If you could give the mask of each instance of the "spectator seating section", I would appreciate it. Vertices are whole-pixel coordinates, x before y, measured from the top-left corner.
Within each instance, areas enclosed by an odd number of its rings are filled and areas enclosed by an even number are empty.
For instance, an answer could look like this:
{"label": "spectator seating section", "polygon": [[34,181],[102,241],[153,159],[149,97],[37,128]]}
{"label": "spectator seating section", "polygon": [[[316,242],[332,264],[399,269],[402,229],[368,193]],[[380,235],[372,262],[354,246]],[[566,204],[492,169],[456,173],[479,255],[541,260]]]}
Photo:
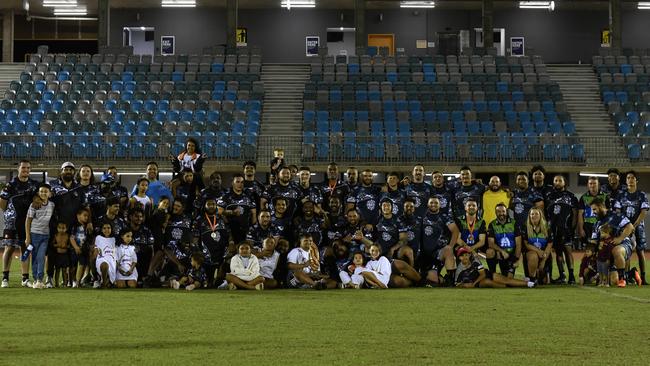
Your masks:
{"label": "spectator seating section", "polygon": [[455,159],[481,161],[512,160],[524,160],[537,155],[545,160],[584,161],[584,147],[577,141],[575,127],[567,111],[558,85],[550,80],[541,57],[449,56],[405,56],[389,57],[364,55],[360,56],[329,56],[320,58],[311,65],[311,77],[304,90],[303,157],[319,160],[343,157],[347,159]]}
{"label": "spectator seating section", "polygon": [[628,152],[628,157],[633,161],[646,160],[650,159],[650,54],[640,50],[615,55],[609,54],[593,56],[593,67],[598,76],[600,84],[600,92],[604,103]]}
{"label": "spectator seating section", "polygon": [[260,54],[239,52],[239,54],[219,54],[160,56],[97,54],[34,54],[17,81],[13,81],[0,104],[0,139],[3,158],[33,158],[52,157],[146,159],[167,156],[181,151],[188,136],[196,138],[208,156],[224,159],[254,158],[265,87],[260,80],[261,58]]}

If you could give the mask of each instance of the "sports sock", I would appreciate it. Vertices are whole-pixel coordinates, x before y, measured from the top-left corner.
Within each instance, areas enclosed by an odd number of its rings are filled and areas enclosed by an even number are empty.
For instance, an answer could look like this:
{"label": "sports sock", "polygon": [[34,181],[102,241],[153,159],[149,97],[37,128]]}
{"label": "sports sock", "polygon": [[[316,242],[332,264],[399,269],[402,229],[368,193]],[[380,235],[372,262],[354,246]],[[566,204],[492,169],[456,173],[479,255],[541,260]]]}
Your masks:
{"label": "sports sock", "polygon": [[488,267],[488,268],[491,273],[495,273],[496,271],[497,262],[496,258],[488,258],[486,259]]}
{"label": "sports sock", "polygon": [[9,271],[3,271],[3,280],[8,280],[9,278]]}
{"label": "sports sock", "polygon": [[625,269],[617,269],[617,271],[619,279],[619,280],[623,279],[624,281],[626,277],[625,274]]}

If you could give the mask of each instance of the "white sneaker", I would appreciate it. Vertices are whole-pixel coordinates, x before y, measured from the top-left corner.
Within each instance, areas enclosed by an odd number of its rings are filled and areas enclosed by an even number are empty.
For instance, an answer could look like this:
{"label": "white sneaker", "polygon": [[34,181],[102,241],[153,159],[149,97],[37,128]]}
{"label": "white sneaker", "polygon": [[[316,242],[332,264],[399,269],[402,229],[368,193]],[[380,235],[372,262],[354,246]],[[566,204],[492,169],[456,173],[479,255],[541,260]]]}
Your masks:
{"label": "white sneaker", "polygon": [[33,284],[32,288],[37,289],[44,289],[45,287],[42,281],[38,280]]}
{"label": "white sneaker", "polygon": [[176,290],[178,290],[180,287],[180,283],[176,280],[171,280],[170,283],[171,287]]}
{"label": "white sneaker", "polygon": [[0,287],[3,288],[7,288],[9,287],[9,283],[7,279],[4,279],[3,278],[2,283]]}
{"label": "white sneaker", "polygon": [[45,288],[49,289],[53,288],[53,285],[51,279],[48,278],[48,279],[45,284]]}
{"label": "white sneaker", "polygon": [[255,289],[258,291],[260,291],[264,290],[264,284],[262,283],[258,283],[260,284],[255,285]]}
{"label": "white sneaker", "polygon": [[78,284],[77,281],[73,281],[72,284],[72,288],[78,288]]}
{"label": "white sneaker", "polygon": [[99,281],[94,281],[93,286],[94,289],[97,289],[101,287],[101,282]]}
{"label": "white sneaker", "polygon": [[216,288],[219,290],[223,290],[228,289],[228,282],[224,280],[222,284]]}
{"label": "white sneaker", "polygon": [[25,279],[27,280],[22,280],[21,285],[23,286],[21,287],[33,288],[33,285],[31,281],[28,280],[30,279]]}

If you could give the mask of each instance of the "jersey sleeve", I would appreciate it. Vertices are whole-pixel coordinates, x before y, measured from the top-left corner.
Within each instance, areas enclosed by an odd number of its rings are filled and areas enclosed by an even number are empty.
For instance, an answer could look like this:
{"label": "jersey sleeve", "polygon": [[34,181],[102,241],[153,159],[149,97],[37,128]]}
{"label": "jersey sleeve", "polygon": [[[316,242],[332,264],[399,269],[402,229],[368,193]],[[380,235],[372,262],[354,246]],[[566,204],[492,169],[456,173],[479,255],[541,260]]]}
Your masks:
{"label": "jersey sleeve", "polygon": [[0,199],[4,199],[4,200],[8,201],[13,194],[14,192],[13,184],[10,182],[9,182],[0,193]]}
{"label": "jersey sleeve", "polygon": [[487,236],[490,237],[495,237],[494,230],[493,222],[488,225]]}
{"label": "jersey sleeve", "polygon": [[640,210],[646,210],[650,209],[650,204],[648,200],[647,194],[644,192],[641,193],[640,202]]}
{"label": "jersey sleeve", "polygon": [[298,264],[299,254],[298,250],[296,250],[297,248],[290,251],[287,256],[287,262],[289,263]]}
{"label": "jersey sleeve", "polygon": [[479,228],[479,235],[481,234],[485,234],[487,233],[486,224],[484,220],[481,220],[481,224]]}
{"label": "jersey sleeve", "polygon": [[34,205],[30,205],[28,210],[27,213],[27,218],[34,218],[34,216],[36,211],[33,206]]}

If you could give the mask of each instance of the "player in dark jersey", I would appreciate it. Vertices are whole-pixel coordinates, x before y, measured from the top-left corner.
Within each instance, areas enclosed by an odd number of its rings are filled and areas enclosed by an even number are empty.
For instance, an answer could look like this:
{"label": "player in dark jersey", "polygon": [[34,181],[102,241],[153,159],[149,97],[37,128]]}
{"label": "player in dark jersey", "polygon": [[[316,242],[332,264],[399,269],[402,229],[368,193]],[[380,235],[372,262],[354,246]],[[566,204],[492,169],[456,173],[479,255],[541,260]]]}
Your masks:
{"label": "player in dark jersey", "polygon": [[268,206],[273,215],[276,209],[274,205],[275,200],[280,197],[284,198],[287,206],[286,211],[286,216],[293,217],[298,205],[301,194],[301,192],[297,184],[291,180],[291,170],[287,167],[282,167],[279,172],[279,176],[277,184],[269,186],[261,198],[262,207],[264,208]]}
{"label": "player in dark jersey", "polygon": [[242,174],[237,173],[233,175],[231,188],[218,199],[217,203],[219,215],[226,217],[228,221],[228,226],[235,242],[238,243],[245,240],[246,236],[251,225],[255,224],[257,220],[256,204],[254,200],[244,192],[244,178]]}
{"label": "player in dark jersey", "polygon": [[337,164],[332,161],[327,167],[327,179],[322,183],[321,188],[323,196],[323,208],[325,211],[329,211],[329,199],[334,196],[338,197],[344,203],[350,191],[350,187],[347,183],[340,181],[339,176],[339,170]]}
{"label": "player in dark jersey", "polygon": [[634,227],[634,231],[632,235],[636,245],[635,250],[637,255],[641,279],[643,285],[647,285],[645,274],[645,257],[644,253],[647,245],[644,220],[650,207],[646,193],[642,191],[638,190],[638,177],[636,172],[631,171],[626,174],[627,191],[622,191],[616,196],[614,204],[614,209],[628,219]]}
{"label": "player in dark jersey", "polygon": [[446,184],[443,172],[436,170],[432,172],[432,177],[431,196],[436,196],[439,200],[440,206],[440,210],[444,213],[446,213],[453,217],[452,209],[453,197],[450,187]]}
{"label": "player in dark jersey", "polygon": [[379,205],[381,190],[378,186],[373,185],[373,172],[367,169],[362,172],[361,184],[356,186],[349,194],[346,201],[346,209],[356,208],[359,213],[360,213],[362,222],[369,225],[374,225],[378,222],[380,214]]}
{"label": "player in dark jersey", "polygon": [[172,193],[177,201],[180,199],[183,203],[185,214],[191,216],[193,212],[196,198],[200,196],[200,191],[197,179],[199,179],[200,175],[195,175],[191,168],[183,168],[180,179],[174,179],[172,186]]}
{"label": "player in dark jersey", "polygon": [[194,201],[194,209],[196,212],[200,212],[204,209],[207,199],[217,199],[221,197],[226,191],[222,185],[222,175],[216,171],[210,174],[209,179],[208,186],[201,190],[199,194],[199,199]]}
{"label": "player in dark jersey", "polygon": [[613,228],[612,236],[614,237],[613,242],[615,246],[612,250],[612,258],[616,272],[611,272],[610,282],[617,283],[618,287],[626,287],[626,272],[625,274],[626,261],[630,259],[633,249],[633,244],[629,237],[634,231],[634,227],[630,221],[624,216],[607,209],[605,202],[598,197],[592,201],[591,206],[592,210],[600,220],[595,224],[592,236],[592,244],[597,245],[600,241],[600,226],[606,224]]}
{"label": "player in dark jersey", "polygon": [[549,194],[553,191],[553,186],[546,184],[545,180],[545,176],[546,172],[543,166],[537,165],[531,169],[530,173],[533,183],[531,187],[532,191],[540,195],[544,200],[544,208],[548,207],[547,206],[547,198]]}
{"label": "player in dark jersey", "polygon": [[497,273],[492,273],[484,268],[478,259],[472,257],[471,250],[466,247],[461,247],[456,251],[456,255],[459,259],[459,263],[456,272],[455,283],[457,287],[462,288],[476,288],[474,287],[489,288],[520,287],[527,287],[531,288],[537,285],[531,281],[525,281],[507,277]]}
{"label": "player in dark jersey", "polygon": [[404,189],[400,185],[399,174],[395,172],[389,172],[386,177],[386,183],[382,189],[382,192],[379,200],[381,201],[385,199],[391,200],[393,207],[393,214],[399,217],[403,214],[403,207],[404,201],[406,197],[406,193]]}
{"label": "player in dark jersey", "polygon": [[258,252],[262,250],[263,246],[263,243],[266,238],[272,237],[271,228],[271,212],[265,209],[261,209],[258,215],[258,222],[250,228],[247,234],[246,240],[250,241],[254,252]]}
{"label": "player in dark jersey", "polygon": [[459,217],[465,214],[465,203],[471,199],[477,203],[477,215],[482,217],[482,199],[486,189],[486,187],[482,184],[472,180],[472,173],[470,168],[464,165],[460,170],[460,176],[459,180],[460,184],[452,193],[453,199],[452,209],[455,217]]}
{"label": "player in dark jersey", "polygon": [[108,190],[106,197],[113,196],[118,198],[120,205],[120,211],[123,212],[126,208],[128,204],[129,194],[127,188],[121,185],[121,176],[118,175],[117,167],[113,166],[109,166],[105,172],[102,176],[101,183],[107,185],[106,189]]}
{"label": "player in dark jersey", "polygon": [[451,216],[448,212],[443,212],[441,208],[440,200],[437,196],[429,197],[427,214],[422,218],[422,242],[421,249],[416,261],[417,263],[416,267],[425,278],[429,284],[436,284],[441,282],[439,277],[443,262],[447,273],[446,281],[449,286],[453,281],[456,262],[453,251],[453,248],[458,239],[459,233],[458,227]]}
{"label": "player in dark jersey", "polygon": [[569,192],[566,188],[566,181],[563,175],[556,175],[553,180],[554,184],[554,191],[548,195],[547,200],[548,204],[546,209],[550,227],[553,234],[556,259],[560,276],[553,282],[560,283],[565,283],[567,279],[564,273],[564,261],[566,263],[569,274],[568,284],[576,284],[573,268],[572,243],[574,236],[577,219],[578,200],[573,193]]}
{"label": "player in dark jersey", "polygon": [[590,267],[590,263],[596,262],[597,248],[589,244],[593,231],[595,225],[598,219],[591,209],[591,202],[597,197],[609,203],[608,194],[601,192],[598,177],[590,176],[587,183],[588,191],[581,196],[579,200],[577,223],[577,232],[580,239],[580,244],[585,251],[584,255],[581,261],[579,276],[579,283],[582,285],[589,282],[590,276],[585,277]]}
{"label": "player in dark jersey", "polygon": [[285,254],[293,247],[293,237],[292,218],[287,211],[287,200],[283,197],[277,197],[273,204],[275,211],[271,216],[271,231],[272,235],[277,241],[277,249],[281,254]]}
{"label": "player in dark jersey", "polygon": [[349,189],[349,191],[352,191],[359,183],[359,176],[358,169],[354,167],[349,167],[346,169],[345,178],[346,184],[348,185]]}
{"label": "player in dark jersey", "polygon": [[425,173],[423,165],[415,165],[412,171],[412,179],[405,189],[407,197],[413,199],[415,207],[415,215],[420,218],[424,216],[427,210],[427,202],[431,195],[431,186],[424,182]]}
{"label": "player in dark jersey", "polygon": [[[167,274],[180,274],[184,273],[186,268],[190,267],[190,256],[192,252],[192,222],[190,217],[184,213],[186,212],[182,199],[175,199],[172,207],[172,211],[166,229],[164,244],[164,251],[167,262],[166,270]],[[159,268],[158,262],[154,267]]]}
{"label": "player in dark jersey", "polygon": [[496,219],[491,222],[488,227],[488,246],[496,253],[492,260],[489,256],[487,260],[490,271],[496,274],[496,262],[498,261],[502,276],[503,275],[513,279],[521,254],[521,237],[520,232],[514,220],[509,217],[506,205],[500,202],[495,208]]}
{"label": "player in dark jersey", "polygon": [[315,205],[314,212],[319,215],[323,212],[322,208],[323,204],[323,197],[321,189],[315,185],[311,184],[311,172],[309,167],[301,167],[299,170],[299,183],[298,187],[300,192],[300,197],[299,197],[301,204],[303,204],[308,201],[310,201]]}
{"label": "player in dark jersey", "polygon": [[316,204],[306,197],[301,209],[302,215],[294,218],[293,223],[293,228],[295,231],[294,237],[300,237],[301,235],[306,233],[311,234],[314,245],[315,244],[320,248],[324,247],[325,240],[323,240],[322,233],[327,231],[329,224],[327,216],[320,210],[321,214],[316,214],[315,210]]}
{"label": "player in dark jersey", "polygon": [[253,198],[256,204],[256,207],[261,208],[261,204],[260,200],[265,190],[265,188],[263,184],[256,180],[255,176],[256,172],[256,163],[253,161],[247,161],[243,163],[244,185],[244,189],[247,194],[252,198]]}
{"label": "player in dark jersey", "polygon": [[411,252],[406,254],[402,259],[406,261],[410,266],[415,267],[415,260],[420,254],[422,242],[422,235],[421,231],[422,227],[422,220],[414,215],[415,210],[414,201],[410,198],[406,198],[404,202],[404,214],[398,218],[399,229],[400,233],[404,233],[406,235],[403,239],[406,243],[404,244],[411,249]]}
{"label": "player in dark jersey", "polygon": [[347,218],[341,206],[341,201],[338,197],[334,196],[329,199],[329,205],[330,211],[326,212],[328,219],[329,223],[329,227],[325,234],[326,236],[325,241],[326,241],[325,245],[332,246],[336,240],[340,239],[345,228],[347,224]]}
{"label": "player in dark jersey", "polygon": [[465,214],[457,218],[456,222],[460,232],[454,251],[456,253],[457,247],[466,246],[470,248],[473,253],[478,253],[479,251],[486,253],[488,249],[486,243],[486,225],[483,219],[478,216],[478,203],[472,198],[468,198],[465,203]]}
{"label": "player in dark jersey", "polygon": [[[4,188],[0,194],[0,207],[4,212],[5,227],[3,235],[2,245],[4,246],[3,263],[3,275],[1,287],[9,287],[9,276],[13,255],[15,248],[19,248],[22,252],[26,249],[25,242],[25,222],[27,217],[27,213],[37,191],[39,183],[29,177],[31,170],[31,163],[27,160],[21,160],[18,166],[18,175],[11,180]],[[22,280],[22,286],[27,287],[31,287],[29,280],[29,261],[21,262]]]}
{"label": "player in dark jersey", "polygon": [[525,230],[529,211],[533,207],[537,207],[543,209],[544,203],[544,199],[540,193],[533,190],[529,187],[528,173],[521,171],[517,173],[516,180],[516,188],[513,192],[513,196],[511,200],[511,208],[515,222],[520,232]]}
{"label": "player in dark jersey", "polygon": [[144,210],[139,207],[136,207],[129,210],[128,216],[129,220],[128,227],[132,230],[133,238],[132,245],[134,245],[137,257],[138,283],[142,284],[146,276],[151,273],[150,268],[152,262],[154,251],[154,238],[152,233],[147,226],[143,225],[145,216]]}
{"label": "player in dark jersey", "polygon": [[223,265],[227,254],[232,255],[235,253],[235,242],[226,218],[218,214],[217,203],[214,198],[209,198],[205,203],[205,207],[203,212],[196,216],[193,223],[193,233],[194,245],[198,250],[202,252],[205,259],[204,266],[206,270],[208,280],[207,287],[212,286],[216,273],[220,279],[225,277],[225,271],[221,271],[217,273]]}
{"label": "player in dark jersey", "polygon": [[610,168],[607,172],[607,178],[608,182],[602,185],[600,189],[601,189],[602,193],[605,193],[609,195],[609,201],[605,201],[607,202],[609,208],[613,207],[613,203],[617,195],[622,192],[627,190],[627,186],[625,184],[621,184],[621,175],[620,171],[616,168]]}

